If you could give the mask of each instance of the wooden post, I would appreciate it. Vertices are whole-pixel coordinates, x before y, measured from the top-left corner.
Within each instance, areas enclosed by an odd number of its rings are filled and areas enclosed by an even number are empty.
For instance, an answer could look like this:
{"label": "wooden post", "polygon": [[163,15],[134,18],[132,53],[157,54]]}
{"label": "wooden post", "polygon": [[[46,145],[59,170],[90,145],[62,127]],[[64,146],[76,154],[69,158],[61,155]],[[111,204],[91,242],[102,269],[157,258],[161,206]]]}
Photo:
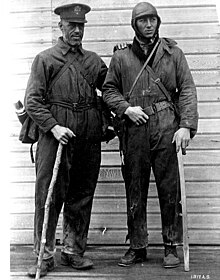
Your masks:
{"label": "wooden post", "polygon": [[44,210],[44,217],[42,233],[41,238],[41,243],[40,250],[38,258],[36,275],[35,279],[39,280],[40,276],[41,268],[43,257],[46,241],[46,234],[48,225],[49,213],[50,206],[53,190],[54,186],[56,182],[58,172],[60,163],[61,162],[61,158],[63,146],[60,142],[59,144],[54,165],[52,177],[49,187],[45,205]]}
{"label": "wooden post", "polygon": [[189,271],[189,251],[188,232],[187,218],[186,199],[185,182],[184,173],[184,169],[182,155],[182,151],[181,147],[179,151],[177,154],[179,171],[180,181],[181,198],[182,212],[183,231],[183,246],[184,264],[184,269],[185,271]]}

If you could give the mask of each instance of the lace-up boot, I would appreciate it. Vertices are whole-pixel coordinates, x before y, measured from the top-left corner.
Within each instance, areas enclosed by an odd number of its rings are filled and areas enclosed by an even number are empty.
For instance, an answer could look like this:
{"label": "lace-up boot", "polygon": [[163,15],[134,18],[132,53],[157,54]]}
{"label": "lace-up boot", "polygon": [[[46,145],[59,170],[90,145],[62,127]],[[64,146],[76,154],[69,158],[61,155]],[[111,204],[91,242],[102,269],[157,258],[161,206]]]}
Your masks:
{"label": "lace-up boot", "polygon": [[176,251],[176,246],[171,246],[165,245],[165,256],[163,260],[163,267],[166,268],[174,268],[179,266],[180,264],[180,259],[178,258],[177,249]]}
{"label": "lace-up boot", "polygon": [[123,266],[125,267],[130,266],[136,263],[142,262],[146,260],[146,248],[139,249],[135,249],[129,248],[128,250],[118,263],[119,266]]}
{"label": "lace-up boot", "polygon": [[[50,258],[42,261],[40,275],[40,277],[46,276],[48,272],[53,270],[55,267],[55,262],[53,257]],[[28,270],[28,276],[32,278],[35,278],[37,270],[37,265],[38,259],[36,259],[36,261],[35,265],[31,266]]]}
{"label": "lace-up boot", "polygon": [[84,270],[92,268],[93,264],[93,262],[89,259],[79,255],[69,254],[62,252],[61,255],[61,265],[67,266],[71,266],[72,268],[80,270]]}

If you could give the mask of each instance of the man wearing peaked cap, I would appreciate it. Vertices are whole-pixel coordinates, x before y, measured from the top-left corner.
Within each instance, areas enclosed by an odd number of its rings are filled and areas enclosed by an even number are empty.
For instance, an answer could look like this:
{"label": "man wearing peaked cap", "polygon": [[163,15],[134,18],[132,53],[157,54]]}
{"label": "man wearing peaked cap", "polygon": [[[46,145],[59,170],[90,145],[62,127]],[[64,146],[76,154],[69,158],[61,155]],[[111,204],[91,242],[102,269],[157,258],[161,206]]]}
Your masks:
{"label": "man wearing peaked cap", "polygon": [[[113,134],[105,134],[103,139],[102,113],[97,103],[96,87],[100,92],[107,72],[107,67],[103,61],[96,53],[83,49],[82,42],[84,31],[85,16],[90,10],[90,6],[75,3],[58,7],[53,11],[61,17],[58,25],[62,33],[56,45],[38,54],[34,59],[25,95],[25,107],[27,112],[39,127],[39,137],[36,155],[35,211],[34,230],[34,251],[38,256],[40,247],[45,202],[55,160],[57,148],[59,143],[63,144],[63,151],[57,179],[54,189],[52,201],[50,207],[48,227],[41,271],[41,276],[44,276],[55,267],[54,257],[55,251],[55,234],[59,215],[63,206],[63,246],[61,254],[61,264],[70,266],[75,269],[87,269],[93,267],[93,262],[89,259],[84,257],[91,214],[93,199],[100,168],[101,156],[101,140],[109,141]],[[28,269],[28,275],[33,278],[36,274],[36,264]]]}

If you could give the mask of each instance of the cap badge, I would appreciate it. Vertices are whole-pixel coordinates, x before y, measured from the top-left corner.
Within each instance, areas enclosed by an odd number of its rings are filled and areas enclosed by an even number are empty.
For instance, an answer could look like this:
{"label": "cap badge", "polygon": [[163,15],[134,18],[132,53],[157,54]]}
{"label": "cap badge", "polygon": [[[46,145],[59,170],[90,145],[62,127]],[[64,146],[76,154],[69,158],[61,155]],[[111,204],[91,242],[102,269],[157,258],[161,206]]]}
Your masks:
{"label": "cap badge", "polygon": [[74,10],[74,14],[75,13],[78,15],[81,11],[82,10],[80,6],[75,6]]}

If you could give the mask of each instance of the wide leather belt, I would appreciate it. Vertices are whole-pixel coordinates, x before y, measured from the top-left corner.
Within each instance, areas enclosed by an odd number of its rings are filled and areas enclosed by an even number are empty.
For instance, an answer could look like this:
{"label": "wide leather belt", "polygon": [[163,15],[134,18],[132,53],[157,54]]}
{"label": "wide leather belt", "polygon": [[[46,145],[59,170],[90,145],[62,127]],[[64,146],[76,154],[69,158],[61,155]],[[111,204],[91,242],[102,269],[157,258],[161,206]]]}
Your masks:
{"label": "wide leather belt", "polygon": [[149,116],[155,114],[155,113],[163,110],[167,108],[167,107],[171,107],[171,104],[167,101],[160,101],[162,102],[155,103],[150,106],[144,108],[143,111]]}
{"label": "wide leather belt", "polygon": [[94,103],[73,103],[61,101],[52,101],[54,100],[47,102],[52,105],[54,104],[57,105],[70,109],[73,111],[84,111],[89,109],[92,108],[96,107],[96,104]]}

